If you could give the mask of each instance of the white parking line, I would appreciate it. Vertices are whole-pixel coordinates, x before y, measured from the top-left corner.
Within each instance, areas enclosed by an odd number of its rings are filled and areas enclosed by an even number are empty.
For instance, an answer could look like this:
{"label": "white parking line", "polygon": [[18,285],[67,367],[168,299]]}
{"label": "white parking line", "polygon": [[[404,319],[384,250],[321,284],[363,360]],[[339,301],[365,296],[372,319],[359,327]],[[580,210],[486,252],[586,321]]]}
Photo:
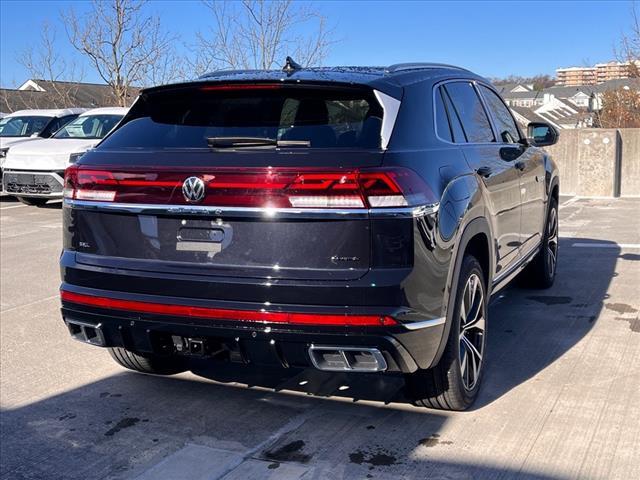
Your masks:
{"label": "white parking line", "polygon": [[635,249],[640,249],[640,244],[629,244],[607,243],[582,243],[579,242],[571,244],[572,247],[591,248],[614,248]]}
{"label": "white parking line", "polygon": [[29,206],[24,204],[21,204],[17,205],[12,205],[4,207],[0,207],[0,210],[6,210],[16,208],[28,207]]}
{"label": "white parking line", "polygon": [[574,196],[560,205],[560,209],[561,208],[568,206],[577,201],[581,198],[580,197]]}

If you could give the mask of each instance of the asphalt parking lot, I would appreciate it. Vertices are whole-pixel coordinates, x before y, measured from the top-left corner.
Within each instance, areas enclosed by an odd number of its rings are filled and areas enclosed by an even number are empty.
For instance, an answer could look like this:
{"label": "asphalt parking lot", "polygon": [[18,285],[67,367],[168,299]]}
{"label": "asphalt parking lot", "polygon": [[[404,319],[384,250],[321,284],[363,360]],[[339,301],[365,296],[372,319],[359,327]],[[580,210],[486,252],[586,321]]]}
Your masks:
{"label": "asphalt parking lot", "polygon": [[488,368],[479,400],[470,412],[452,413],[413,407],[403,399],[400,379],[391,377],[330,375],[315,371],[232,371],[228,367],[162,378],[130,373],[115,365],[106,351],[71,340],[59,316],[57,261],[61,245],[60,204],[39,208],[24,206],[7,197],[0,198],[1,238],[0,401],[1,413],[1,479],[213,479],[238,480],[273,478],[424,479],[429,478],[640,479],[640,199],[561,199],[561,238],[557,285],[544,292],[511,287],[495,299],[490,310]]}

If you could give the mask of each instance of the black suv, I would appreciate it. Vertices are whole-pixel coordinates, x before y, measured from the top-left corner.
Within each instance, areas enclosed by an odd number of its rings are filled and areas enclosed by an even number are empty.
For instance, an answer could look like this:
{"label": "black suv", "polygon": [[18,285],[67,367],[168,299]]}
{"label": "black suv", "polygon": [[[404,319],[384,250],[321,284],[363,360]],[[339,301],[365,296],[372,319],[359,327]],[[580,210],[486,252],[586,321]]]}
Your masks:
{"label": "black suv", "polygon": [[145,89],[115,131],[66,171],[61,293],[63,318],[73,338],[108,348],[116,361],[127,368],[147,373],[170,374],[189,369],[189,357],[263,365],[347,372],[395,372],[405,377],[407,393],[421,406],[458,410],[467,408],[478,394],[487,342],[488,300],[526,267],[527,280],[534,286],[548,287],[553,283],[558,250],[558,168],[540,147],[555,143],[558,133],[545,123],[529,125],[528,137],[523,136],[506,105],[488,81],[462,68],[436,64],[405,64],[382,68],[300,68],[289,61],[283,71],[231,71],[208,74],[195,81]]}

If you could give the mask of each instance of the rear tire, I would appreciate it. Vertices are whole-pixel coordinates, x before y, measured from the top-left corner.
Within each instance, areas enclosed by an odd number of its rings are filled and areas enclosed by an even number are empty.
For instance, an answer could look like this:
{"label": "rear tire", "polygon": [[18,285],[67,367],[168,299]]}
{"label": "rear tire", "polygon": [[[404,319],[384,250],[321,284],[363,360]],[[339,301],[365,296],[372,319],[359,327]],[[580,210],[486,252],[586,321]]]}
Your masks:
{"label": "rear tire", "polygon": [[164,375],[171,375],[183,372],[187,370],[186,361],[182,358],[173,356],[163,357],[151,354],[141,354],[132,352],[120,347],[113,347],[108,349],[111,356],[118,364],[128,369],[147,374]]}
{"label": "rear tire", "polygon": [[407,392],[417,406],[449,410],[465,410],[473,403],[478,394],[481,381],[485,355],[487,316],[487,290],[482,266],[475,257],[468,255],[464,256],[455,296],[455,301],[447,345],[438,364],[429,370],[420,370],[407,376],[406,381]]}
{"label": "rear tire", "polygon": [[554,283],[557,268],[558,252],[558,203],[556,199],[552,197],[549,203],[549,208],[545,225],[545,229],[541,247],[536,256],[521,274],[521,279],[523,286],[538,289],[546,289],[551,287]]}
{"label": "rear tire", "polygon": [[49,200],[48,198],[34,197],[17,197],[20,202],[27,205],[40,207],[46,204]]}

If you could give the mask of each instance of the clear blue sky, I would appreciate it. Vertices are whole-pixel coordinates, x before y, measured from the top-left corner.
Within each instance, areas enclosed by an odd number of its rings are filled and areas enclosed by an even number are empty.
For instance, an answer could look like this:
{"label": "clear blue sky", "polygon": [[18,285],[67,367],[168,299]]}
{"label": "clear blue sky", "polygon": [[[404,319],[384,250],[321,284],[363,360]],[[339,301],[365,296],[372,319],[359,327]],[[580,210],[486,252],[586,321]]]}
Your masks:
{"label": "clear blue sky", "polygon": [[[335,27],[335,35],[340,40],[325,63],[329,65],[384,65],[404,61],[436,61],[462,65],[488,77],[515,74],[525,76],[540,73],[553,74],[556,67],[589,64],[610,60],[614,46],[623,31],[629,28],[631,1],[554,2],[550,1],[522,2],[447,2],[321,1],[314,4]],[[64,45],[64,29],[60,21],[59,12],[73,6],[80,10],[88,8],[84,1],[23,1],[0,0],[0,86],[10,87],[20,84],[28,75],[15,60],[17,53],[36,38],[44,20],[57,28],[61,53],[71,53],[70,47]],[[195,31],[206,29],[210,20],[207,10],[197,1],[152,0],[150,8],[160,14],[165,26],[186,41],[192,41]],[[85,81],[99,81],[92,72],[86,72]]]}

